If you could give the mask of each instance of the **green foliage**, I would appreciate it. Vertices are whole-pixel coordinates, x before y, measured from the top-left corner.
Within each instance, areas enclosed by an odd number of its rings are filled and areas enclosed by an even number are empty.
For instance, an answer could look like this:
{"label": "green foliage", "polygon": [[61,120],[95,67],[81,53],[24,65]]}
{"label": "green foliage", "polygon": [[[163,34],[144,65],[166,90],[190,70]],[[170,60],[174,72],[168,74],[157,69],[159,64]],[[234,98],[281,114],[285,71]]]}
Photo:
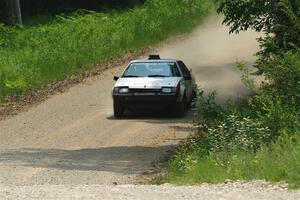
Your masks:
{"label": "green foliage", "polygon": [[[52,1],[46,0],[21,0],[22,15],[27,24],[27,19],[32,17],[37,19],[39,21],[38,17],[42,17],[48,15],[52,16],[63,13],[69,14],[80,9],[82,10],[105,11],[113,10],[114,9],[121,10],[133,8],[136,6],[142,5],[146,0],[87,0],[89,1],[83,0],[50,0]],[[4,21],[7,16],[6,2],[12,1],[10,0],[0,0],[0,21]]]}
{"label": "green foliage", "polygon": [[218,12],[224,14],[225,17],[224,22],[229,27],[231,32],[237,32],[244,31],[249,29],[253,29],[257,31],[266,30],[271,28],[272,17],[269,13],[271,6],[270,4],[271,0],[264,1],[258,0],[217,0],[219,4]]}
{"label": "green foliage", "polygon": [[259,40],[262,48],[258,55],[260,63],[256,65],[262,73],[266,72],[264,67],[260,65],[273,59],[274,54],[283,58],[282,54],[290,50],[294,51],[298,48],[300,48],[300,41],[299,37],[300,31],[300,0],[268,0],[264,1],[258,0],[218,0],[219,4],[218,12],[225,15],[224,23],[230,27],[230,32],[238,32],[250,29],[258,31],[263,31],[267,35]]}
{"label": "green foliage", "polygon": [[100,13],[92,12],[83,14],[77,13],[71,16],[58,16],[53,22],[44,25],[24,27],[6,27],[0,24],[0,99],[7,95],[23,92],[40,87],[51,82],[63,79],[68,76],[82,71],[96,63],[101,63],[125,53],[139,50],[151,44],[157,43],[169,37],[170,35],[188,31],[200,22],[203,17],[211,11],[212,3],[207,0],[199,0],[194,2],[194,5],[191,10],[189,6],[190,0],[184,0],[176,1],[170,0],[149,0],[145,5],[125,12]]}
{"label": "green foliage", "polygon": [[241,80],[246,87],[252,90],[255,88],[255,83],[253,79],[251,79],[251,72],[249,68],[246,64],[246,63],[241,62],[239,63],[238,63],[237,67],[242,73]]}
{"label": "green foliage", "polygon": [[208,125],[219,117],[221,109],[221,105],[220,107],[215,101],[216,92],[213,92],[205,96],[204,92],[201,88],[197,88],[197,97],[195,101],[194,102],[195,107],[194,112],[194,119],[193,121],[195,126],[205,129],[207,125]]}
{"label": "green foliage", "polygon": [[259,148],[261,144],[266,142],[270,137],[270,130],[267,126],[266,128],[263,123],[257,120],[246,117],[241,117],[234,114],[231,114],[223,120],[219,122],[213,127],[209,128],[207,134],[207,138],[211,146],[211,151],[216,152],[230,153],[240,151],[240,150],[252,152],[256,152]]}
{"label": "green foliage", "polygon": [[263,71],[266,77],[270,82],[263,87],[264,91],[269,93],[269,96],[274,96],[275,94],[279,96],[286,104],[290,104],[294,102],[300,107],[300,49],[296,50],[298,51],[292,52],[290,51],[286,53],[279,55],[275,55],[277,54],[272,55],[272,59],[262,60],[259,61],[258,64]]}
{"label": "green foliage", "polygon": [[300,39],[298,36],[300,33],[300,0],[282,0],[278,1],[278,6],[281,12],[282,17],[280,23],[274,25],[274,33],[278,30],[282,30],[284,34],[284,48],[287,49],[295,49],[295,47],[300,47]]}
{"label": "green foliage", "polygon": [[270,128],[271,134],[269,140],[274,140],[284,132],[293,133],[300,130],[299,121],[299,111],[294,103],[288,104],[283,104],[281,100],[278,96],[272,97],[264,95],[260,95],[256,97],[256,98],[254,103],[251,108],[256,111],[255,117],[266,126]]}

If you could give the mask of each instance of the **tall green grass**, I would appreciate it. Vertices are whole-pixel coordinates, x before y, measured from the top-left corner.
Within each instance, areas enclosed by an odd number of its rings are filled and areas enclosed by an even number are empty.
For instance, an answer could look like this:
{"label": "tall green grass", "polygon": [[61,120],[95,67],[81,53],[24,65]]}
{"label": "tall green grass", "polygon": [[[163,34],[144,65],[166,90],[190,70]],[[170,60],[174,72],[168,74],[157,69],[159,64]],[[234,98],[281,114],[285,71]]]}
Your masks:
{"label": "tall green grass", "polygon": [[[187,32],[201,21],[201,19],[211,11],[213,7],[213,3],[208,0],[199,0],[195,1],[183,0],[176,1],[172,0],[148,0],[143,6],[124,12],[98,13],[90,12],[92,13],[81,15],[75,15],[68,17],[59,17],[51,23],[37,26],[19,27],[6,27],[0,24],[0,99],[10,94],[20,93],[36,88],[54,81],[61,80],[70,75],[81,71],[92,66],[93,64],[103,62],[126,52],[139,50],[149,45],[157,43],[169,37],[170,35],[182,32]],[[188,5],[193,2],[193,6]]]}
{"label": "tall green grass", "polygon": [[251,180],[262,179],[273,182],[284,181],[288,182],[290,188],[300,188],[300,137],[298,132],[296,135],[292,137],[285,135],[269,146],[263,146],[258,152],[254,153],[246,151],[240,151],[226,155],[219,153],[211,153],[205,156],[201,155],[201,151],[199,148],[180,155],[178,154],[171,164],[170,170],[165,181],[177,184],[217,183],[222,183],[225,179],[236,180]]}

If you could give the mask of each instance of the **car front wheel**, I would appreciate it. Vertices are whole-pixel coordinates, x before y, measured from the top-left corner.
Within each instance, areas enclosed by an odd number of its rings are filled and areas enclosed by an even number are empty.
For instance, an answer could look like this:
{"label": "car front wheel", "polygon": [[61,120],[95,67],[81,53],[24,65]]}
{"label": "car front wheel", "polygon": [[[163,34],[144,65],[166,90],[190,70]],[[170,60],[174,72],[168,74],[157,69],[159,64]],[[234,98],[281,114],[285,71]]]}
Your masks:
{"label": "car front wheel", "polygon": [[121,104],[114,102],[113,108],[114,110],[114,114],[115,118],[121,118],[123,116],[124,112],[124,108]]}
{"label": "car front wheel", "polygon": [[184,99],[183,98],[182,102],[179,102],[176,107],[176,116],[179,117],[184,117],[186,111],[187,103],[186,105],[186,100]]}
{"label": "car front wheel", "polygon": [[191,99],[190,100],[188,104],[188,107],[191,108],[194,106],[194,101],[196,100],[197,96],[197,92],[194,90],[192,93]]}

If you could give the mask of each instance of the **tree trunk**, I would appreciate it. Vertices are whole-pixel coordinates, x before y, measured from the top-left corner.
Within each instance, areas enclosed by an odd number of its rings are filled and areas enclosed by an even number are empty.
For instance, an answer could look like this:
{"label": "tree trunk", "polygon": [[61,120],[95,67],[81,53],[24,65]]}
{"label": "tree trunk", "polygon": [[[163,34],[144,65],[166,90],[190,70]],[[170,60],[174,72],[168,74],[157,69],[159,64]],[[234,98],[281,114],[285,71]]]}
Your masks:
{"label": "tree trunk", "polygon": [[18,24],[22,25],[22,18],[21,11],[20,0],[6,0],[6,2],[8,17],[7,15],[8,21],[7,19],[8,24],[13,25]]}

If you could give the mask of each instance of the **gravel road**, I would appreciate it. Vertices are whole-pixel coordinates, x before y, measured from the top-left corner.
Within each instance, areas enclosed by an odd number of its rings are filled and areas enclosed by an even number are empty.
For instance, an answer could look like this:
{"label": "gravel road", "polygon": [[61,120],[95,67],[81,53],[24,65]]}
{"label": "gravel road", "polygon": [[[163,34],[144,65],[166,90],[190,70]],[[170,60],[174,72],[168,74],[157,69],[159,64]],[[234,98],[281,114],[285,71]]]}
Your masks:
{"label": "gravel road", "polygon": [[[75,86],[64,93],[55,95],[44,102],[16,116],[0,121],[0,199],[159,199],[186,199],[238,199],[245,194],[246,199],[281,199],[285,196],[293,200],[296,194],[276,189],[262,189],[258,185],[218,186],[176,187],[167,185],[161,186],[133,186],[147,180],[148,174],[155,173],[157,164],[168,155],[169,150],[173,149],[179,141],[187,137],[188,133],[192,128],[189,123],[192,117],[191,110],[184,119],[172,118],[167,112],[135,114],[129,113],[125,119],[119,120],[114,119],[112,115],[112,101],[110,95],[113,84],[112,77],[121,73],[126,64],[105,71],[102,75],[88,79],[83,83]],[[237,60],[246,60],[251,63],[254,59],[253,55],[257,49],[255,41],[257,34],[250,32],[239,35],[227,35],[228,30],[221,26],[220,18],[212,17],[190,35],[178,40],[168,42],[157,48],[154,53],[159,53],[164,57],[182,58],[192,68],[200,85],[207,90],[217,90],[219,94],[219,100],[223,101],[228,98],[237,99],[249,93],[239,80],[239,74],[233,66]],[[123,186],[113,186],[117,184]]]}
{"label": "gravel road", "polygon": [[191,186],[177,187],[170,185],[153,186],[145,185],[125,185],[117,186],[95,185],[78,185],[74,186],[68,185],[26,186],[4,186],[0,194],[0,199],[24,200],[27,199],[42,199],[46,200],[73,199],[71,200],[83,199],[94,200],[92,199],[111,200],[158,200],[156,199],[165,200],[182,200],[186,199],[193,200],[271,200],[296,200],[300,199],[300,191],[288,191],[287,189],[276,186],[271,186],[265,183],[258,181],[259,182],[243,183],[235,183],[224,185],[209,185],[205,184],[200,186]]}

